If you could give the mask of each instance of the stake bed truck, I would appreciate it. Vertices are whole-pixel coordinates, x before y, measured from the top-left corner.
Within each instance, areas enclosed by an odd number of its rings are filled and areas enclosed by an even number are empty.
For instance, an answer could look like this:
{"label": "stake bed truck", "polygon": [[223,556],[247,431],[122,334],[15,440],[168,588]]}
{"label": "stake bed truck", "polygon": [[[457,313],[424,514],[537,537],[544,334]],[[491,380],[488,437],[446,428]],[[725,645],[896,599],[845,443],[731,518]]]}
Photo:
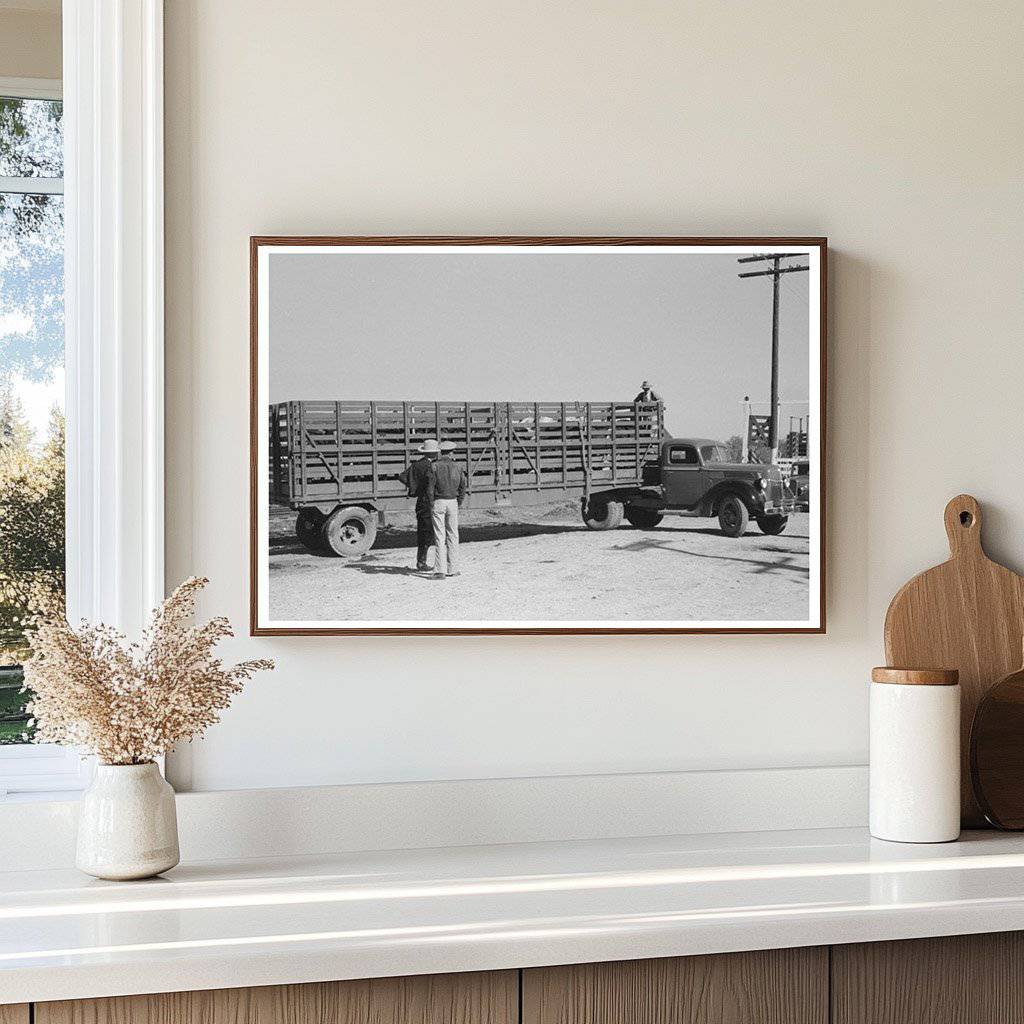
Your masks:
{"label": "stake bed truck", "polygon": [[752,517],[766,533],[780,533],[793,506],[777,466],[728,463],[723,446],[708,439],[672,439],[664,431],[662,403],[606,402],[497,402],[289,401],[271,404],[269,422],[270,501],[297,511],[296,535],[307,548],[351,558],[363,556],[374,544],[378,526],[388,512],[410,510],[410,500],[398,474],[419,457],[416,450],[428,437],[456,445],[450,456],[465,468],[468,484],[465,506],[472,509],[546,504],[569,499],[579,500],[584,523],[594,531],[618,528],[623,518],[639,528],[655,527],[666,513],[718,517],[724,534],[739,537]]}

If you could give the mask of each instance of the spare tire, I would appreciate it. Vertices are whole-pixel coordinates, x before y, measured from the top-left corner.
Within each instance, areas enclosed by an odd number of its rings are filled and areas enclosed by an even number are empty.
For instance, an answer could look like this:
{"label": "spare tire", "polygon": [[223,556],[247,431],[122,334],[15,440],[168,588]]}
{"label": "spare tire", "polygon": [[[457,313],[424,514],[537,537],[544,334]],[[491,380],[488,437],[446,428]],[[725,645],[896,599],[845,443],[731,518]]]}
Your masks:
{"label": "spare tire", "polygon": [[654,528],[661,523],[664,517],[662,513],[656,510],[627,504],[624,511],[624,515],[628,522],[635,527],[642,529]]}
{"label": "spare tire", "polygon": [[764,534],[773,536],[782,534],[785,529],[788,522],[788,516],[784,515],[775,514],[763,516],[757,519],[757,523],[759,527]]}
{"label": "spare tire", "polygon": [[295,532],[296,536],[306,549],[312,552],[319,552],[323,550],[323,537],[322,530],[325,518],[324,514],[315,508],[303,508],[298,513],[295,526]]}
{"label": "spare tire", "polygon": [[337,509],[328,516],[322,527],[322,537],[324,549],[341,557],[352,559],[361,557],[372,548],[376,538],[377,527],[376,512],[357,506],[348,506]]}
{"label": "spare tire", "polygon": [[592,497],[583,509],[583,519],[588,528],[594,530],[612,530],[621,525],[624,513],[624,507],[622,502],[595,497]]}

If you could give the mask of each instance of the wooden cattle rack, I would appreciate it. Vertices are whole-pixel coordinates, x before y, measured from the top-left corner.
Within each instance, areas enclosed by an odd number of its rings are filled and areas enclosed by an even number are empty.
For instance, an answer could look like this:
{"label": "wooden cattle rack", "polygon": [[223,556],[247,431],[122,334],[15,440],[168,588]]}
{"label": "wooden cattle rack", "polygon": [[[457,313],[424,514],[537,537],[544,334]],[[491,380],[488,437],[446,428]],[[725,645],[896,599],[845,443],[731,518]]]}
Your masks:
{"label": "wooden cattle rack", "polygon": [[465,467],[469,484],[466,504],[471,507],[542,504],[568,498],[587,498],[591,491],[641,486],[646,463],[657,460],[663,429],[662,405],[628,402],[487,402],[288,401],[269,406],[269,465],[271,502],[299,509],[316,509],[327,515],[340,505],[360,505],[380,511],[409,508],[406,489],[397,476],[419,456],[415,451],[426,438],[454,444],[451,456]]}

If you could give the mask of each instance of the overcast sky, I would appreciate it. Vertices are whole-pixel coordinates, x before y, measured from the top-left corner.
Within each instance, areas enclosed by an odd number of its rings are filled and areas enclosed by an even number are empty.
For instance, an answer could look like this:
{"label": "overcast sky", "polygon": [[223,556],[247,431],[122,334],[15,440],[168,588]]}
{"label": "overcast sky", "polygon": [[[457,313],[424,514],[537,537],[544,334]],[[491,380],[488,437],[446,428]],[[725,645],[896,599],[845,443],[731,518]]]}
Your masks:
{"label": "overcast sky", "polygon": [[[645,377],[667,403],[666,424],[674,435],[698,434],[723,438],[743,431],[741,402],[745,394],[767,403],[770,383],[771,278],[739,279],[737,254],[635,253],[587,254],[536,253],[484,254],[468,250],[464,253],[311,253],[270,255],[270,401],[306,399],[493,401],[571,401],[632,400]],[[808,401],[809,273],[782,276],[780,370],[780,398]],[[786,430],[788,410],[782,407],[782,429]]]}

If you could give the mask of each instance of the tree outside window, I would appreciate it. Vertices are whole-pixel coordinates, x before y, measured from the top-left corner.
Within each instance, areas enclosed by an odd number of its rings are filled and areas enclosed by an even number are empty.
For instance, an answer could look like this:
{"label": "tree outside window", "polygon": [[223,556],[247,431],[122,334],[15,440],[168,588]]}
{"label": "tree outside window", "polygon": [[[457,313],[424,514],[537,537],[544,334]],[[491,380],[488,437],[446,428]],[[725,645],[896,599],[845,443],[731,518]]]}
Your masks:
{"label": "tree outside window", "polygon": [[30,650],[29,618],[44,602],[63,599],[65,552],[64,534],[63,303],[63,240],[64,233],[62,104],[55,100],[0,97],[0,744],[22,743],[31,739],[31,725],[25,712],[19,664]]}

